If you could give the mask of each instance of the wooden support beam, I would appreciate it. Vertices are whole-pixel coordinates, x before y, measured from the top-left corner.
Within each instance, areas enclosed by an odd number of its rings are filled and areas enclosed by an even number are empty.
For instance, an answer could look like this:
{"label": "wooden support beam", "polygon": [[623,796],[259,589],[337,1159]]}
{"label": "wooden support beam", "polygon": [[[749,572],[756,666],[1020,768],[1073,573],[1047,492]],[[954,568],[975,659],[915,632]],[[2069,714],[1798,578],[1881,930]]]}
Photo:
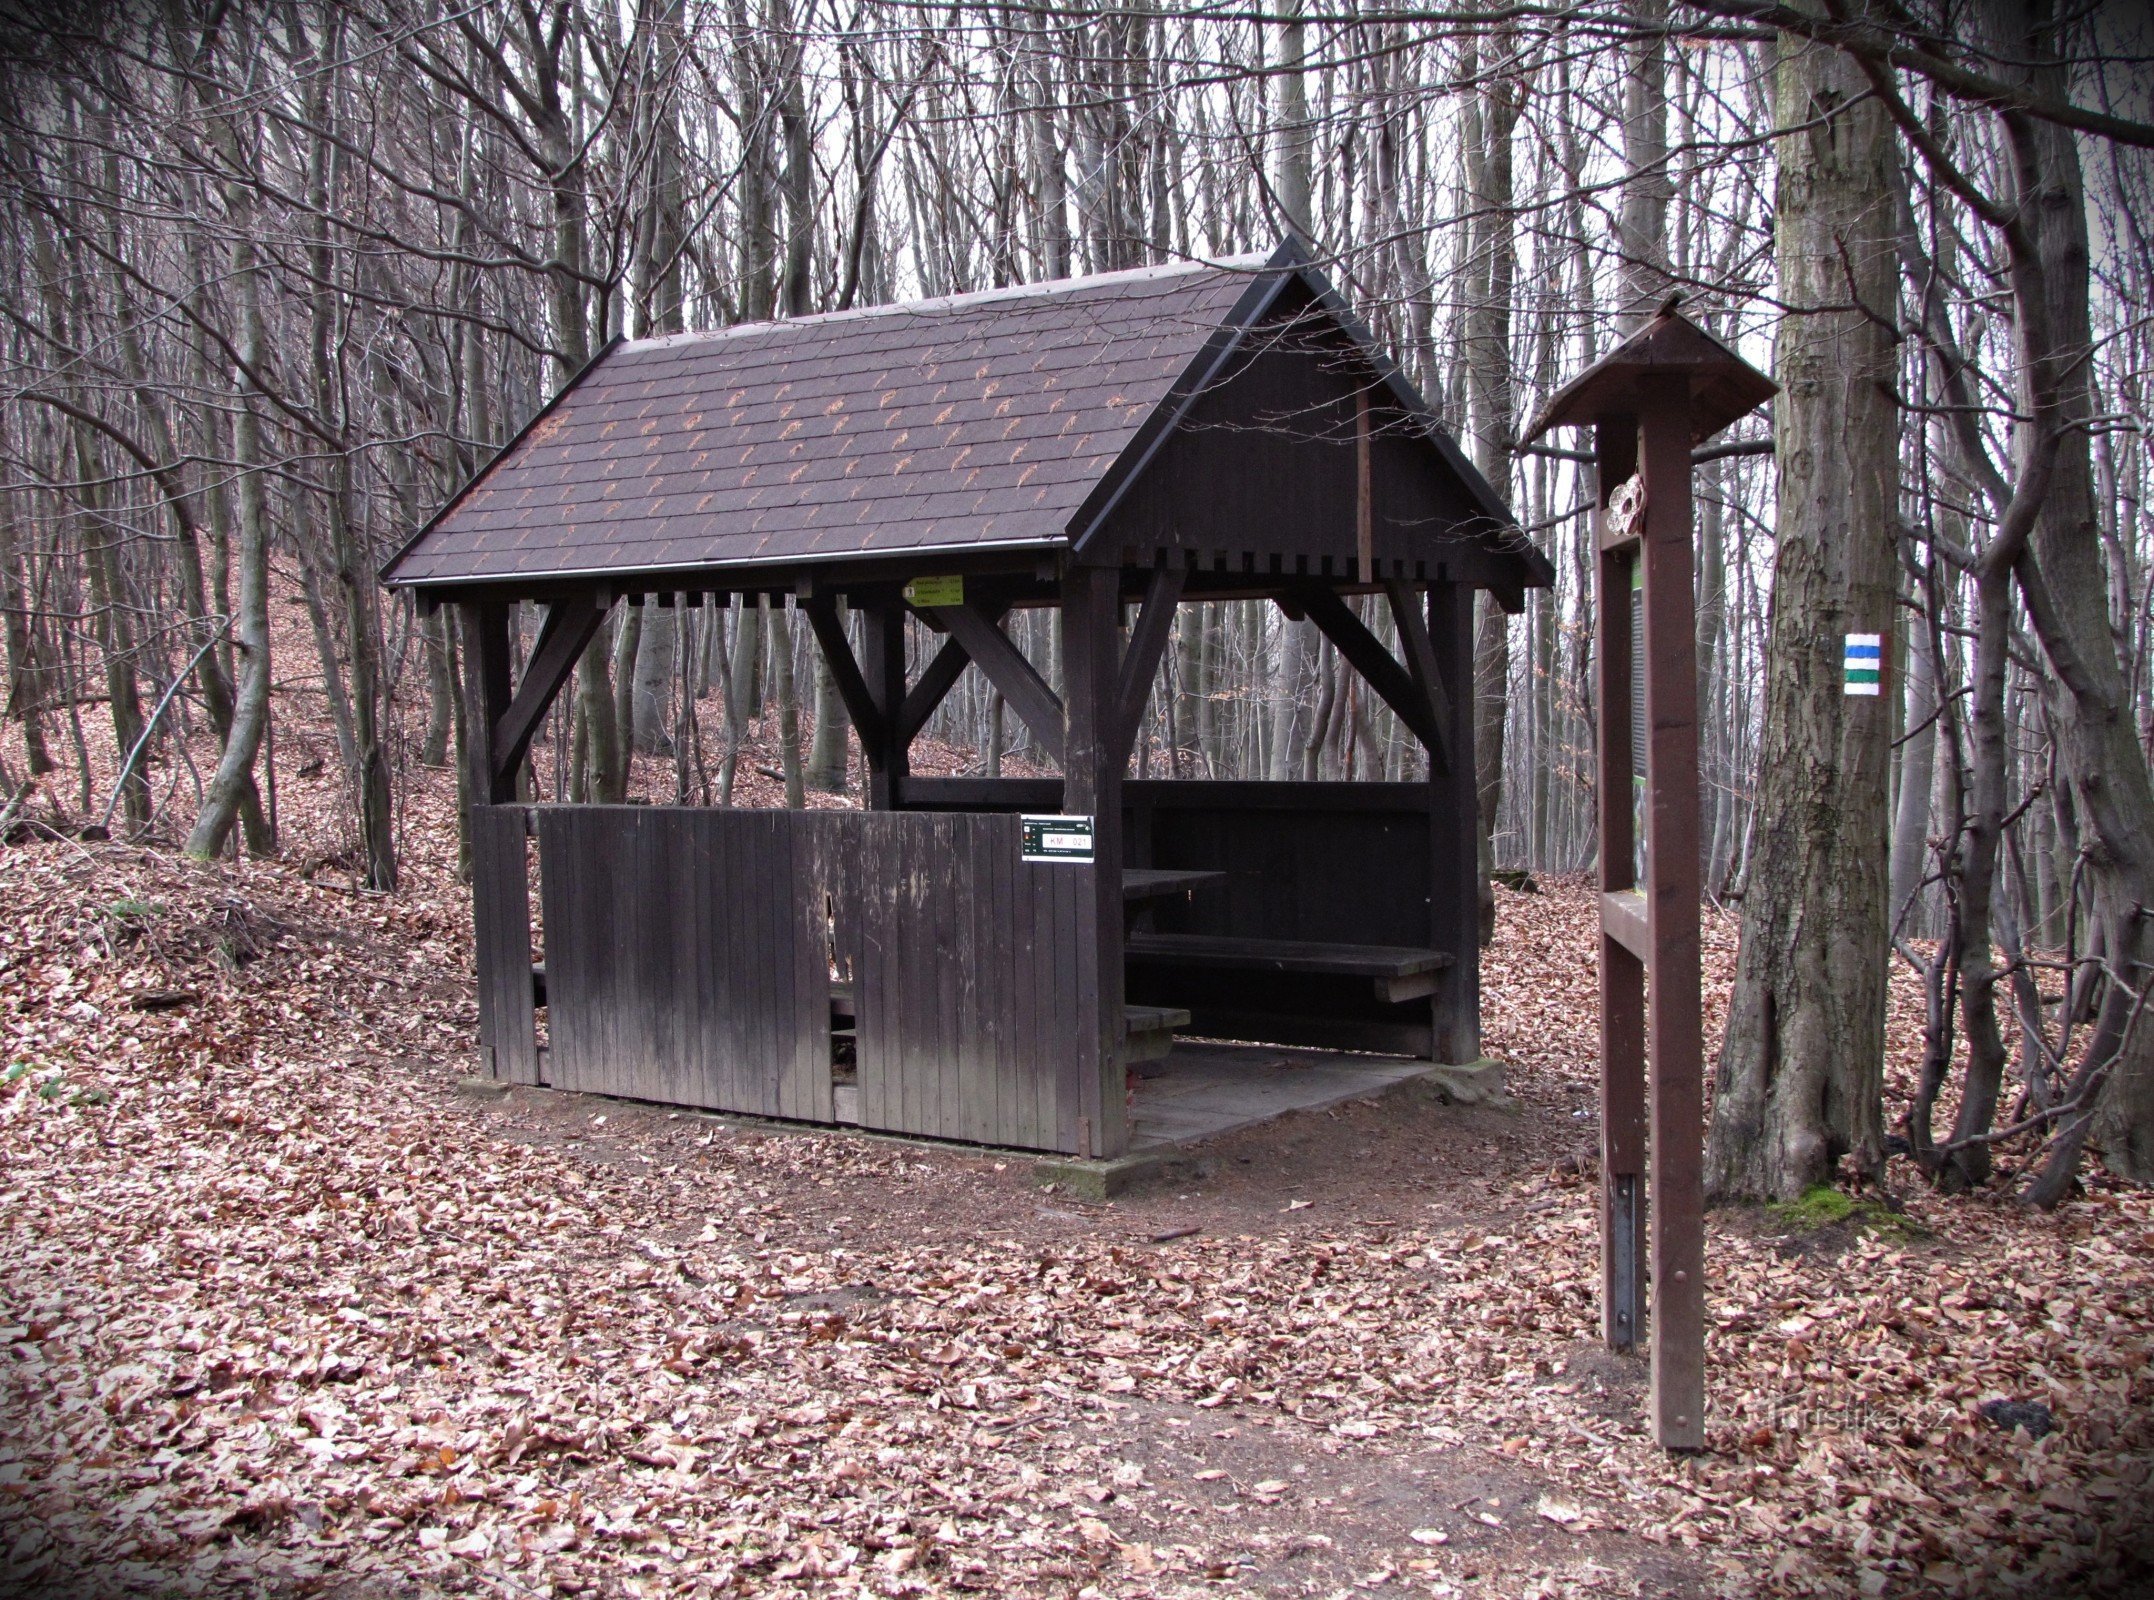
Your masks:
{"label": "wooden support beam", "polygon": [[903,783],[909,773],[909,740],[897,737],[906,695],[905,604],[896,588],[871,596],[858,606],[862,621],[863,674],[875,711],[874,740],[863,736],[863,747],[869,767],[869,806],[876,810],[896,810],[901,802]]}
{"label": "wooden support beam", "polygon": [[1444,736],[1450,722],[1450,701],[1420,601],[1412,586],[1403,580],[1393,579],[1384,583],[1386,598],[1406,655],[1406,664],[1414,682],[1430,706],[1433,724],[1443,748],[1431,752],[1446,769],[1450,763],[1448,741]]}
{"label": "wooden support beam", "polygon": [[1023,720],[1035,738],[1059,764],[1064,760],[1065,718],[1063,702],[998,626],[972,604],[932,608],[931,613],[953,640],[960,644]]}
{"label": "wooden support beam", "polygon": [[463,648],[465,796],[463,818],[471,861],[481,1068],[486,1075],[507,1081],[537,1083],[539,1076],[530,963],[531,942],[527,852],[522,808],[513,806],[516,764],[497,761],[496,735],[513,701],[510,637],[511,603],[496,598],[459,603]]}
{"label": "wooden support beam", "polygon": [[1492,599],[1507,616],[1521,615],[1525,611],[1524,585],[1514,577],[1504,573],[1491,573],[1484,585]]}
{"label": "wooden support beam", "polygon": [[1704,1446],[1703,1053],[1701,1020],[1700,827],[1691,446],[1693,421],[1688,376],[1675,373],[1640,378],[1640,475],[1646,502],[1642,548],[1647,740],[1648,912],[1651,948],[1648,1006],[1648,1107],[1652,1161],[1648,1211],[1652,1303],[1651,1408],[1661,1446],[1694,1451]]}
{"label": "wooden support beam", "polygon": [[1439,679],[1448,685],[1448,726],[1441,730],[1448,763],[1432,759],[1428,786],[1430,946],[1452,958],[1440,971],[1431,1004],[1431,1059],[1461,1065],[1481,1059],[1479,988],[1479,837],[1472,684],[1474,639],[1474,589],[1464,582],[1436,581],[1428,587],[1426,633],[1432,644]]}
{"label": "wooden support beam", "polygon": [[[1601,1029],[1601,1299],[1604,1340],[1613,1350],[1630,1351],[1643,1338],[1645,1311],[1645,965],[1632,944],[1610,932],[1604,920],[1599,966]],[[1597,731],[1598,859],[1603,903],[1635,888],[1635,859],[1630,556],[1602,539],[1597,565],[1595,715]],[[1600,529],[1606,535],[1608,497],[1635,471],[1636,419],[1619,415],[1597,425],[1596,448]]]}
{"label": "wooden support beam", "polygon": [[1427,697],[1423,695],[1411,676],[1333,590],[1301,585],[1292,592],[1308,619],[1316,624],[1350,664],[1442,765],[1449,767],[1449,746]]}
{"label": "wooden support beam", "polygon": [[1125,764],[1150,697],[1160,657],[1169,638],[1186,579],[1186,570],[1178,566],[1163,566],[1153,569],[1141,611],[1124,649],[1119,677],[1114,745]]}
{"label": "wooden support beam", "polygon": [[1603,933],[1641,962],[1650,963],[1650,931],[1645,897],[1639,890],[1604,892],[1600,897],[1601,926]]}
{"label": "wooden support beam", "polygon": [[866,749],[881,748],[890,738],[882,713],[854,655],[833,594],[818,590],[800,601],[847,712]]}
{"label": "wooden support beam", "polygon": [[512,669],[509,645],[510,603],[491,598],[459,604],[463,651],[463,669],[466,807],[503,803],[513,798],[513,771],[505,784],[493,758],[495,730],[512,701]]}
{"label": "wooden support beam", "polygon": [[495,779],[506,783],[513,794],[514,780],[538,728],[606,617],[608,606],[603,595],[593,592],[570,595],[549,607],[522,677],[508,706],[495,723],[490,758]]}
{"label": "wooden support beam", "polygon": [[[898,738],[908,746],[955,685],[971,658],[963,644],[955,638],[947,638],[906,696],[899,719]],[[1007,600],[978,605],[983,617],[998,628],[1003,615],[1010,609]]]}
{"label": "wooden support beam", "polygon": [[1075,1114],[1074,1145],[1080,1155],[1112,1157],[1127,1150],[1127,1087],[1123,1051],[1126,1031],[1121,863],[1123,757],[1111,749],[1121,663],[1118,570],[1071,564],[1062,578],[1063,672],[1068,695],[1066,748],[1062,753],[1065,811],[1094,818],[1094,863],[1083,866],[1057,865],[1033,870],[1072,874],[1081,907],[1077,948],[1057,958],[1074,961],[1079,1017],[1061,1085],[1063,1104]]}

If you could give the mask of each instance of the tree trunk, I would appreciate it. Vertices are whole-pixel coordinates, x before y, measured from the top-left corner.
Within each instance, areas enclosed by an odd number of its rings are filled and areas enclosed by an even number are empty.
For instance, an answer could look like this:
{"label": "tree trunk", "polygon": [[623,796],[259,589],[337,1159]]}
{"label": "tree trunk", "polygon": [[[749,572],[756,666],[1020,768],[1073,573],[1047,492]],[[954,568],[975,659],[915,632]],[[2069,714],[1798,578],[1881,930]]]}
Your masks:
{"label": "tree trunk", "polygon": [[1628,49],[1630,57],[1625,83],[1623,136],[1626,173],[1617,228],[1622,294],[1617,327],[1625,337],[1651,318],[1671,286],[1666,237],[1666,214],[1673,187],[1668,169],[1666,28],[1670,19],[1667,0],[1632,0],[1629,9],[1638,32]]}
{"label": "tree trunk", "polygon": [[438,606],[431,614],[420,617],[419,625],[427,673],[427,721],[421,749],[421,765],[439,769],[449,762],[455,698],[447,608]]}
{"label": "tree trunk", "polygon": [[1901,750],[1899,787],[1890,854],[1890,885],[1887,903],[1888,924],[1904,935],[1919,935],[1927,930],[1916,897],[1927,867],[1930,808],[1936,745],[1936,684],[1925,621],[1915,621],[1906,626],[1905,740]]}
{"label": "tree trunk", "polygon": [[17,508],[25,510],[30,491],[18,489],[12,497],[16,505],[0,517],[0,630],[4,630],[7,675],[5,696],[0,696],[0,715],[20,721],[30,777],[35,778],[56,770],[45,729],[47,679],[30,624],[28,585],[24,582],[16,548],[17,526],[28,519]]}
{"label": "tree trunk", "polygon": [[573,792],[578,801],[617,805],[625,800],[625,759],[620,739],[609,663],[611,646],[608,629],[602,625],[579,659],[577,674],[578,708],[581,714],[580,780]]}
{"label": "tree trunk", "polygon": [[680,731],[673,726],[672,705],[681,631],[677,621],[686,607],[652,609],[644,620],[629,681],[632,686],[634,749],[643,754],[671,754],[677,746]]}
{"label": "tree trunk", "polygon": [[778,705],[780,766],[787,808],[800,809],[806,804],[800,750],[798,702],[795,679],[791,613],[782,600],[769,606],[766,619],[771,641],[773,686]]}
{"label": "tree trunk", "polygon": [[[243,380],[233,442],[238,464],[238,576],[233,637],[237,670],[231,730],[186,845],[187,854],[207,859],[221,852],[246,792],[270,714],[271,669],[269,617],[269,515],[264,478],[266,450],[260,418]],[[241,349],[247,368],[258,373],[267,353],[253,243],[244,226],[237,232],[233,249],[233,279],[242,307]]]}
{"label": "tree trunk", "polygon": [[[1285,229],[1313,244],[1312,189],[1313,128],[1310,123],[1305,78],[1305,25],[1301,20],[1301,0],[1279,0],[1281,56],[1275,84],[1279,129],[1274,193]],[[1293,777],[1298,761],[1301,686],[1309,674],[1313,626],[1281,615],[1270,710],[1269,758],[1264,775],[1275,782]]]}
{"label": "tree trunk", "polygon": [[[2065,1194],[2081,1139],[2092,1141],[2115,1176],[2154,1184],[2154,1032],[2137,1001],[2154,973],[2154,789],[2112,627],[2110,584],[2096,518],[2089,425],[2095,413],[2091,370],[2090,259],[2082,168],[2075,134],[2054,124],[2009,115],[2003,119],[2013,176],[2012,280],[2032,424],[2038,438],[2056,439],[2054,466],[2018,577],[2034,629],[2065,692],[2055,697],[2058,750],[2081,835],[2094,935],[2107,967],[2082,1055],[2067,1085],[2067,1102],[2095,1095],[2090,1115],[2066,1123],[2028,1199],[2052,1205]],[[2050,0],[1997,0],[1993,14],[2003,55],[2036,93],[2064,94],[2071,77],[2056,53],[2061,20]]]}
{"label": "tree trunk", "polygon": [[397,879],[393,821],[394,817],[386,751],[380,730],[381,692],[380,641],[376,608],[378,592],[351,518],[350,457],[339,460],[332,475],[330,512],[336,572],[344,608],[350,668],[356,756],[353,773],[367,888],[379,891],[394,890]]}
{"label": "tree trunk", "polygon": [[[1506,498],[1511,482],[1511,451],[1517,427],[1515,385],[1511,347],[1513,290],[1518,262],[1513,209],[1513,141],[1524,98],[1515,30],[1507,25],[1494,35],[1484,88],[1467,109],[1467,172],[1473,213],[1464,336],[1469,420],[1475,465]],[[1494,936],[1495,904],[1489,876],[1494,866],[1492,841],[1501,805],[1510,676],[1509,619],[1489,593],[1477,596],[1474,729],[1480,836],[1479,908],[1481,941],[1486,945]]]}
{"label": "tree trunk", "polygon": [[737,770],[749,718],[761,714],[755,693],[756,660],[761,648],[760,608],[743,596],[734,596],[732,608],[733,622],[730,659],[723,668],[723,695],[726,712],[726,740],[721,764],[720,793],[722,805],[732,805]]}
{"label": "tree trunk", "polygon": [[1781,293],[1791,308],[1777,339],[1778,536],[1753,858],[1744,900],[1741,948],[1707,1151],[1707,1188],[1717,1198],[1791,1199],[1832,1178],[1843,1155],[1866,1177],[1881,1175],[1890,717],[1886,698],[1844,693],[1842,653],[1846,633],[1890,634],[1894,599],[1898,419],[1891,391],[1897,363],[1889,318],[1896,299],[1896,147],[1887,113],[1867,98],[1861,73],[1836,51],[1782,37],[1775,79],[1775,125],[1796,130],[1780,137],[1775,219]]}
{"label": "tree trunk", "polygon": [[[145,733],[139,696],[134,634],[127,615],[125,583],[114,529],[107,525],[101,493],[87,486],[80,492],[90,514],[82,519],[86,567],[96,635],[103,658],[107,697],[118,760],[124,762]],[[119,810],[128,837],[138,836],[148,828],[153,813],[144,752],[119,778]],[[76,471],[83,485],[95,485],[100,474],[85,428],[75,427]]]}
{"label": "tree trunk", "polygon": [[620,609],[611,658],[614,722],[625,774],[635,751],[646,748],[647,733],[639,725],[639,704],[636,687],[644,636],[645,604],[629,604]]}
{"label": "tree trunk", "polygon": [[[813,735],[805,775],[806,787],[819,792],[838,794],[846,793],[848,761],[848,722],[834,676],[819,648],[813,653],[815,690]],[[846,609],[842,599],[839,603],[840,626],[845,625]]]}

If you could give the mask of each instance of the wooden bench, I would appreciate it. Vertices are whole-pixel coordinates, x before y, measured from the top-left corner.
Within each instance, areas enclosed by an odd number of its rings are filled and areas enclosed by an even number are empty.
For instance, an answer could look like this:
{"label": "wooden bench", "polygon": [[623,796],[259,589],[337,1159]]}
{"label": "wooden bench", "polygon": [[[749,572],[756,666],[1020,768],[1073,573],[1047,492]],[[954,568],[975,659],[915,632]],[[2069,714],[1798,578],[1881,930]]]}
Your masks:
{"label": "wooden bench", "polygon": [[1164,1058],[1172,1048],[1174,1030],[1190,1026],[1191,1012],[1182,1008],[1130,1004],[1124,1007],[1128,1039],[1123,1061],[1129,1064],[1156,1061]]}
{"label": "wooden bench", "polygon": [[[1172,1047],[1174,1030],[1190,1025],[1190,1013],[1185,1009],[1165,1006],[1126,1005],[1125,1016],[1128,1044],[1124,1059],[1130,1063],[1162,1059]],[[836,980],[831,987],[831,1016],[834,1030],[841,1034],[855,1029],[857,1013],[853,983]]]}
{"label": "wooden bench", "polygon": [[1252,938],[1236,936],[1146,932],[1126,936],[1126,959],[1141,964],[1369,979],[1378,998],[1391,1004],[1427,997],[1435,992],[1438,973],[1452,963],[1449,954],[1421,948]]}

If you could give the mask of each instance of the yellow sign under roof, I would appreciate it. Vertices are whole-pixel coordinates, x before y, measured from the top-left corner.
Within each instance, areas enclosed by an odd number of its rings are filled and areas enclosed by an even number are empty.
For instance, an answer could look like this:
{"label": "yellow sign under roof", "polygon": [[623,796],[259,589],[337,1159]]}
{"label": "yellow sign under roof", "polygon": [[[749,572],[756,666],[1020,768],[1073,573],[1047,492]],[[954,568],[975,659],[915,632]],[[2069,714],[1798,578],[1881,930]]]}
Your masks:
{"label": "yellow sign under roof", "polygon": [[949,575],[916,578],[906,584],[903,592],[905,601],[914,607],[925,608],[963,605],[964,599],[962,575]]}

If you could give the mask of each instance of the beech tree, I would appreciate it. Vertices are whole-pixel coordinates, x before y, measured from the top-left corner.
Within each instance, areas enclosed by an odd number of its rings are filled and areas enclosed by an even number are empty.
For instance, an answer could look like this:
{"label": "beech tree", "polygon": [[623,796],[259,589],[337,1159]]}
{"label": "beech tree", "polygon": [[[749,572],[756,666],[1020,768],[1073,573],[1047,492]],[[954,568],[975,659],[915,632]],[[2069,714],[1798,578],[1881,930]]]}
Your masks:
{"label": "beech tree", "polygon": [[1719,1059],[1707,1157],[1708,1192],[1718,1197],[1791,1199],[1831,1177],[1840,1157],[1874,1180],[1884,1167],[1882,1096],[1887,959],[1887,798],[1893,718],[1878,685],[1848,676],[1842,660],[1853,638],[1881,639],[1893,633],[1899,488],[1893,313],[1898,287],[1897,147],[1889,117],[1869,94],[1859,66],[1829,46],[1791,36],[1780,43],[1775,78],[1775,245],[1783,313],[1773,356],[1778,502],[1755,839],[1742,902],[1742,942],[1727,1029]]}

